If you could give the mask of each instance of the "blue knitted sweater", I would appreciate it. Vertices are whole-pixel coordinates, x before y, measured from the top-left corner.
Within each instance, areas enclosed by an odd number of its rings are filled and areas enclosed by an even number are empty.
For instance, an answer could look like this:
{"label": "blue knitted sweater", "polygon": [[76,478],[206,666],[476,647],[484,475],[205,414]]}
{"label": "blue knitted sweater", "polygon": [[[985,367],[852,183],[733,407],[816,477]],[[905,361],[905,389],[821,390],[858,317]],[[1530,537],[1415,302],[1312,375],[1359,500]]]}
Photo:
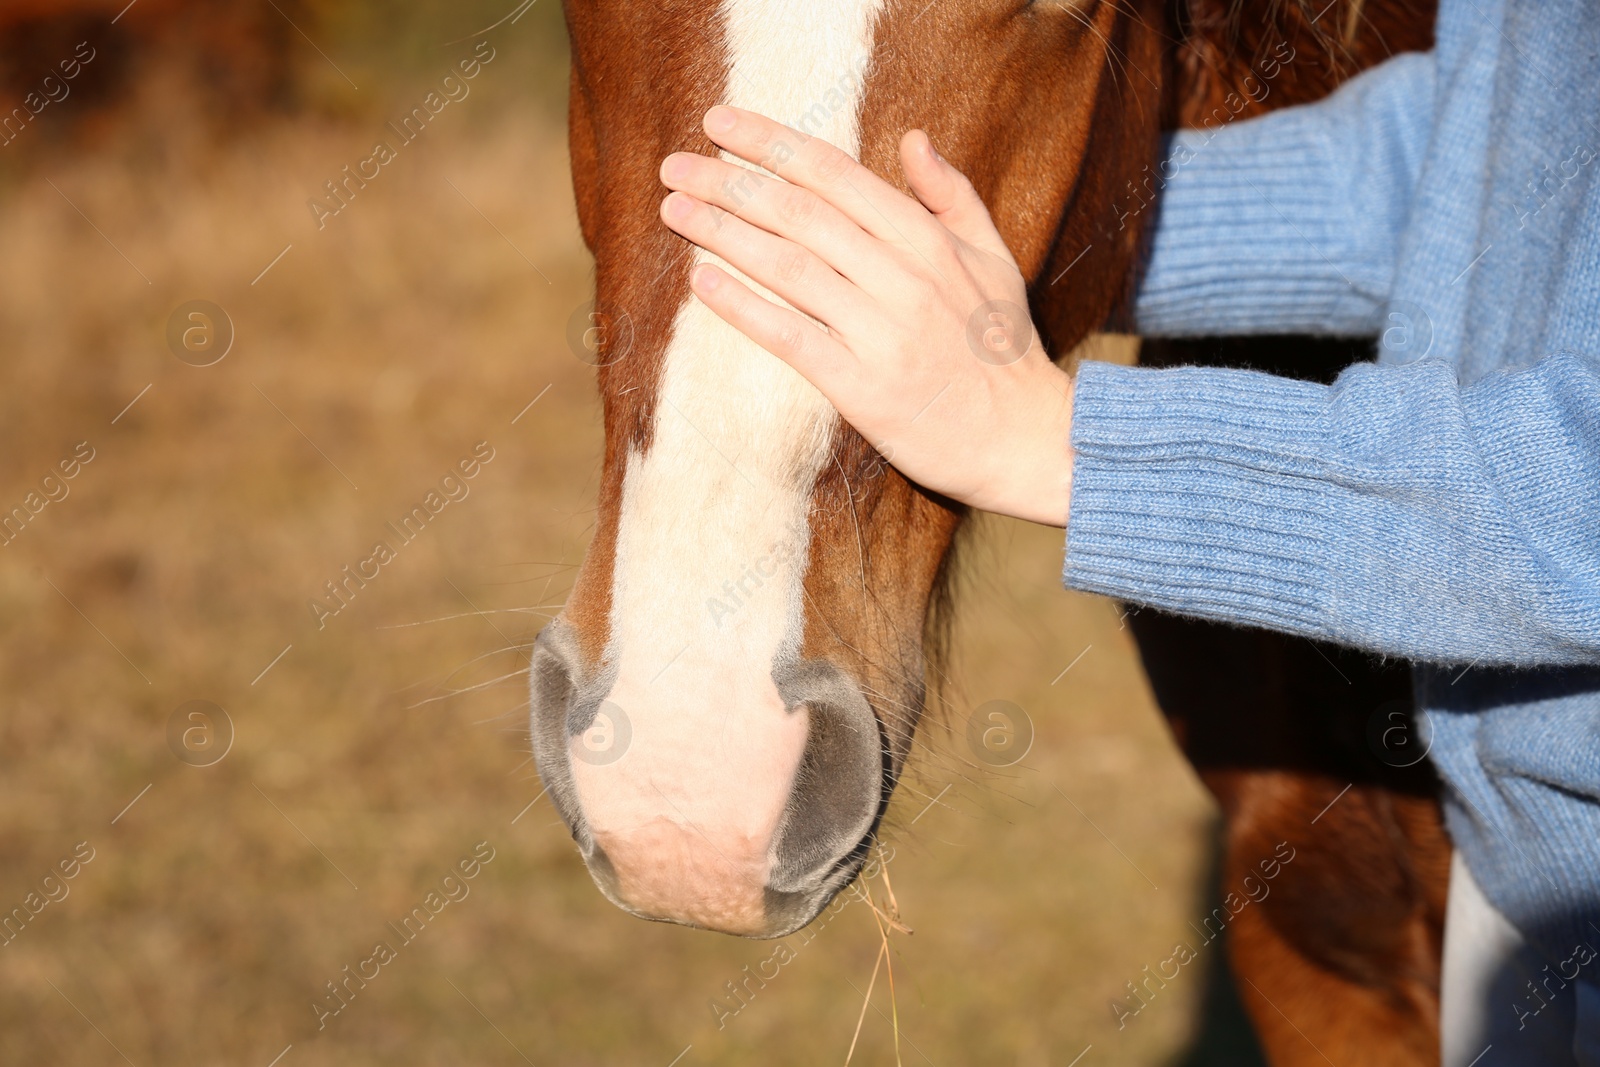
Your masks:
{"label": "blue knitted sweater", "polygon": [[1319,103],[1173,136],[1148,270],[1134,308],[1140,333],[1171,336],[1297,332],[1380,337],[1378,363],[1352,366],[1329,387],[1227,368],[1139,369],[1087,362],[1079,370],[1072,436],[1076,457],[1064,570],[1065,584],[1191,615],[1301,634],[1417,661],[1417,698],[1430,719],[1449,832],[1487,896],[1552,962],[1569,960],[1580,942],[1600,949],[1600,5],[1582,0],[1442,0],[1435,51],[1392,58]]}

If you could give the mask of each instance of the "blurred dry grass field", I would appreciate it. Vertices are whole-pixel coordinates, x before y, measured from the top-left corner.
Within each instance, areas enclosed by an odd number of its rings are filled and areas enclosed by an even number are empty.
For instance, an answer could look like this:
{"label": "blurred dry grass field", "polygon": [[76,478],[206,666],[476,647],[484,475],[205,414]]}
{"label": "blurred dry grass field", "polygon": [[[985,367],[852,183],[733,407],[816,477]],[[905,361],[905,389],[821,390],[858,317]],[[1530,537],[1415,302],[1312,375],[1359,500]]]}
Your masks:
{"label": "blurred dry grass field", "polygon": [[[0,1062],[8,1064],[807,1064],[844,1062],[881,945],[872,911],[852,899],[819,929],[787,939],[790,954],[772,978],[776,946],[637,921],[602,900],[538,787],[524,726],[526,645],[562,600],[587,539],[601,441],[592,370],[568,349],[568,320],[587,300],[591,266],[575,229],[552,51],[518,38],[554,32],[552,8],[491,35],[498,52],[467,100],[453,104],[319,232],[305,204],[472,43],[430,51],[387,81],[368,81],[355,103],[312,56],[317,92],[338,103],[273,118],[213,144],[191,85],[149,77],[91,144],[39,153],[0,182],[1,501],[10,509],[85,440],[95,457],[0,553],[0,908],[20,907],[80,841],[94,857],[0,949]],[[985,520],[969,542],[956,629],[951,730],[930,729],[885,833],[894,892],[913,935],[892,935],[893,988],[878,974],[853,1062],[881,1064],[905,1064],[1151,1064],[1172,1062],[1192,1041],[1211,960],[1186,970],[1121,1031],[1108,1006],[1203,913],[1214,811],[1155,710],[1114,604],[1061,591],[1059,536],[1024,524]],[[494,457],[397,557],[320,627],[308,605],[482,441]],[[1011,699],[1030,713],[1038,737],[1020,766],[987,775],[966,755],[961,716],[991,698]],[[189,366],[166,347],[168,313],[193,298],[220,304],[236,326],[234,346],[215,366]],[[207,768],[184,765],[167,743],[173,710],[196,698],[222,706],[237,731],[227,756]],[[482,841],[494,856],[409,944],[394,929]],[[381,942],[396,952],[319,1031],[315,1006]]]}

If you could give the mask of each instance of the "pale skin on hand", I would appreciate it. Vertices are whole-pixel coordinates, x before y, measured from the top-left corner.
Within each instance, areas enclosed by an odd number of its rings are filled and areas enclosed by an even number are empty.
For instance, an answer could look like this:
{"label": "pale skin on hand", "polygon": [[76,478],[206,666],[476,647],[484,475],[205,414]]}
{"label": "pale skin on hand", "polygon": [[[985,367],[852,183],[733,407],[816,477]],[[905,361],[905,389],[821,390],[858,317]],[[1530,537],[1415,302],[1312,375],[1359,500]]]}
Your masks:
{"label": "pale skin on hand", "polygon": [[715,265],[702,264],[692,272],[692,292],[715,313],[812,382],[850,424],[912,481],[974,507],[1060,527],[1067,521],[1072,465],[1070,438],[1072,378],[1051,361],[1023,314],[997,357],[979,344],[994,306],[1026,308],[1026,282],[969,180],[935,153],[925,132],[912,129],[900,142],[901,163],[916,200],[906,196],[835,147],[751,112],[719,105],[707,113],[704,124],[710,139],[729,153],[779,175],[781,182],[720,159],[674,152],[660,166],[661,181],[673,191],[662,201],[661,216],[671,229],[730,264],[793,306],[779,306]]}

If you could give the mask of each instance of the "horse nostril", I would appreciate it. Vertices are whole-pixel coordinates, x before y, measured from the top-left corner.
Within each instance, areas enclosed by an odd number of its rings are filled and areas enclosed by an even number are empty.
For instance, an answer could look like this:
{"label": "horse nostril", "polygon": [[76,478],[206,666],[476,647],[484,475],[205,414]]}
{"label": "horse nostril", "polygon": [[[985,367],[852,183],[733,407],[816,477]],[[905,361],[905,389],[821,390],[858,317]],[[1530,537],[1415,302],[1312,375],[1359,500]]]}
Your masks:
{"label": "horse nostril", "polygon": [[574,630],[559,617],[544,628],[536,639],[530,669],[531,734],[536,766],[549,797],[587,858],[595,847],[582,817],[569,757],[569,742],[575,720],[583,715],[586,707],[591,720],[600,702],[598,696],[606,689],[601,681],[585,679]]}
{"label": "horse nostril", "polygon": [[805,754],[778,832],[773,866],[768,878],[766,910],[772,936],[781,936],[807,923],[856,872],[885,803],[890,766],[879,724],[859,686],[840,669],[825,661],[813,661],[774,670],[774,679],[787,707],[805,706],[809,714]]}

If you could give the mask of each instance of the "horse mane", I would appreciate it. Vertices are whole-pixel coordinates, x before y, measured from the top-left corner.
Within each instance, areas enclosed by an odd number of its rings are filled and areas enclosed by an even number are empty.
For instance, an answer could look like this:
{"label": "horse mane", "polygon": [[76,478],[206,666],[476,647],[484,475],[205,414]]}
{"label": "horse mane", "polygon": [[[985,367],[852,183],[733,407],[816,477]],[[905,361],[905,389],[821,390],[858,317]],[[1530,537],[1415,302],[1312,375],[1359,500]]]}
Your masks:
{"label": "horse mane", "polygon": [[[1243,110],[1231,112],[1236,118],[1319,99],[1356,73],[1401,52],[1431,49],[1436,0],[1171,0],[1169,14],[1176,45],[1171,49],[1162,118],[1164,128],[1197,124],[1234,94],[1244,102]],[[1275,57],[1281,60],[1269,92],[1258,97],[1246,91],[1245,78],[1256,75]],[[1284,53],[1295,57],[1281,62]]]}

